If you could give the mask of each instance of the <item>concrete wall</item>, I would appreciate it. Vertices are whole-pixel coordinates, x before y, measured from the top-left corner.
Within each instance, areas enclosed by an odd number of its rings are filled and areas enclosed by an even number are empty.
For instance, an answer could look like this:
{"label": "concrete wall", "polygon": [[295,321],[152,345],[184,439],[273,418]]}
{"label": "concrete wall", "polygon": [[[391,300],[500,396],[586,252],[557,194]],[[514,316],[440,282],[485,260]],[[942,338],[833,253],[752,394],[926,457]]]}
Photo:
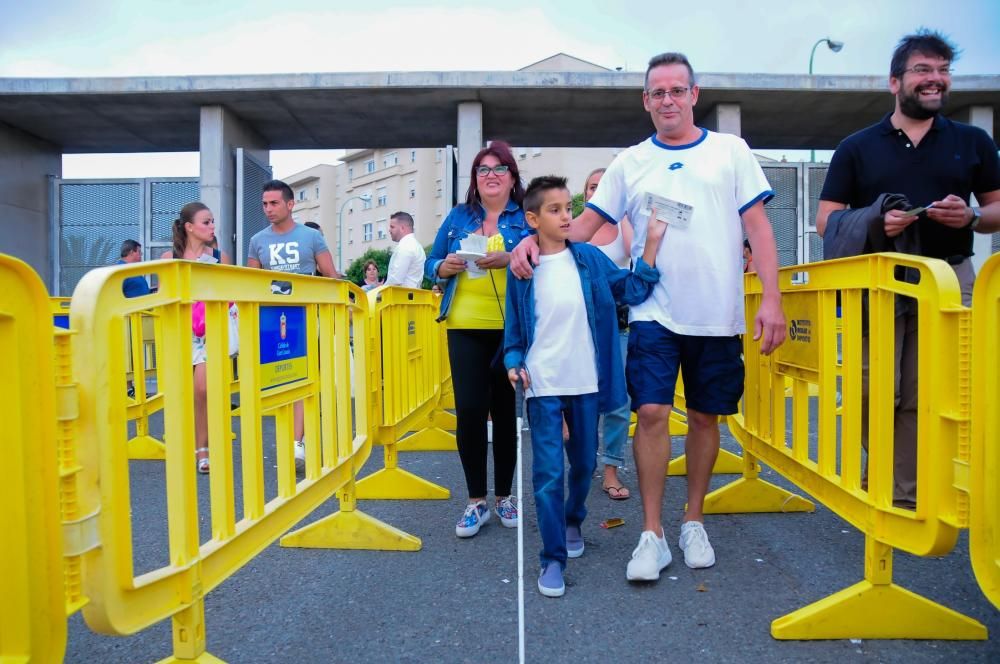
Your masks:
{"label": "concrete wall", "polygon": [[252,156],[263,164],[269,164],[269,147],[267,142],[237,116],[223,106],[203,106],[201,110],[200,133],[200,178],[201,200],[212,209],[216,222],[216,233],[222,250],[228,253],[235,261],[236,255],[235,238],[236,220],[236,174],[235,149],[241,147],[249,151]]}
{"label": "concrete wall", "polygon": [[58,147],[35,138],[0,122],[0,253],[10,254],[26,262],[37,271],[51,293],[52,287],[51,245],[49,214],[49,176],[61,177],[62,153]]}

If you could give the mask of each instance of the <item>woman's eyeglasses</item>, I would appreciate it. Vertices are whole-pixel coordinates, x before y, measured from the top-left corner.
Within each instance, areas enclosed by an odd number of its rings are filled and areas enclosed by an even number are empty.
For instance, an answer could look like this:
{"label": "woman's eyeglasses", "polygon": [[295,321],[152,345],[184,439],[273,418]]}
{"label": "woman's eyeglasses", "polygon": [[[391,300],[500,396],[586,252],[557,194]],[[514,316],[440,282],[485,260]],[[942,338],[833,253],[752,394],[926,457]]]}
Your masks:
{"label": "woman's eyeglasses", "polygon": [[491,172],[499,176],[501,176],[509,172],[510,168],[506,165],[501,164],[491,167],[482,165],[476,168],[476,174],[480,177],[487,177]]}

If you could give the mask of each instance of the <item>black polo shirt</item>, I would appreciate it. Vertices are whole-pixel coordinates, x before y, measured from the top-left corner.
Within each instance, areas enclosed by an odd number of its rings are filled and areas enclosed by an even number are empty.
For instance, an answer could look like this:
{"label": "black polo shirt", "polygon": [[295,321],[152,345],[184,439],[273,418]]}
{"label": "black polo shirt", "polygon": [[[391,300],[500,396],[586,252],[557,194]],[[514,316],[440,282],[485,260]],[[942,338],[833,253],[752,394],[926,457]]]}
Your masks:
{"label": "black polo shirt", "polygon": [[[982,194],[1000,189],[1000,172],[996,145],[986,132],[976,127],[953,121],[939,115],[935,116],[932,126],[916,148],[904,132],[892,126],[889,113],[877,124],[852,134],[841,142],[832,158],[820,198],[824,200],[846,204],[853,208],[867,207],[882,193],[903,193],[914,206],[925,206],[952,193],[969,203],[971,193]],[[973,255],[973,231],[966,229],[952,229],[921,215],[918,221],[923,255],[936,258]]]}

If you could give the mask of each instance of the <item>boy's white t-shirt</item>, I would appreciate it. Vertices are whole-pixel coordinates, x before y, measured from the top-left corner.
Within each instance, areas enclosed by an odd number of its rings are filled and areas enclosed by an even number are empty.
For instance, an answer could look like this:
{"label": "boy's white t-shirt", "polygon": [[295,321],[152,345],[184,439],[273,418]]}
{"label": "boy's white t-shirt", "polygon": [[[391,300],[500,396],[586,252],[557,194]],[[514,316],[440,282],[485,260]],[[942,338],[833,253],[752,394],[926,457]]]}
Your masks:
{"label": "boy's white t-shirt", "polygon": [[685,228],[669,227],[656,256],[656,266],[661,276],[648,300],[630,308],[630,321],[655,321],[678,334],[706,336],[729,336],[745,333],[742,257],[743,230],[741,213],[759,201],[768,200],[773,194],[760,166],[744,140],[736,136],[703,130],[701,138],[685,146],[668,146],[651,137],[619,154],[602,177],[597,190],[588,205],[607,218],[617,221],[627,214],[635,231],[631,254],[634,261],[642,255],[650,214],[644,210],[646,192],[692,206],[690,224]]}
{"label": "boy's white t-shirt", "polygon": [[587,315],[578,267],[569,248],[558,253],[540,256],[540,265],[534,270],[533,282],[535,317],[533,338],[525,359],[525,366],[529,373],[530,385],[525,397],[579,395],[598,392],[598,382],[595,350]]}

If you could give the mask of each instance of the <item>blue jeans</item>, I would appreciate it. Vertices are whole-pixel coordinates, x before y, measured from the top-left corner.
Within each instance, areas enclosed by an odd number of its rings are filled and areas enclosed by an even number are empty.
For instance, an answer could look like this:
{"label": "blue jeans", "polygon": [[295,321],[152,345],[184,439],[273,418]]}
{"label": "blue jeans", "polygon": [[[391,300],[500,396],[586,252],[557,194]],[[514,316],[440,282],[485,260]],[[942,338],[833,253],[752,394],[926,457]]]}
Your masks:
{"label": "blue jeans", "polygon": [[[567,525],[581,525],[587,514],[586,502],[596,464],[598,409],[598,393],[584,395],[537,397],[527,399],[527,411],[531,432],[533,459],[532,476],[538,526],[543,544],[540,560],[543,567],[550,562],[558,562],[564,569],[567,557],[565,531]],[[569,461],[569,496],[564,500],[565,467],[562,434],[562,417],[564,413],[570,436],[564,447]]]}
{"label": "blue jeans", "polygon": [[[626,400],[622,407],[602,415],[603,419],[601,430],[603,442],[603,454],[601,460],[604,465],[620,467],[624,466],[624,450],[627,439],[631,416],[630,401]],[[619,334],[619,347],[624,367],[627,353],[628,330],[621,330]]]}

